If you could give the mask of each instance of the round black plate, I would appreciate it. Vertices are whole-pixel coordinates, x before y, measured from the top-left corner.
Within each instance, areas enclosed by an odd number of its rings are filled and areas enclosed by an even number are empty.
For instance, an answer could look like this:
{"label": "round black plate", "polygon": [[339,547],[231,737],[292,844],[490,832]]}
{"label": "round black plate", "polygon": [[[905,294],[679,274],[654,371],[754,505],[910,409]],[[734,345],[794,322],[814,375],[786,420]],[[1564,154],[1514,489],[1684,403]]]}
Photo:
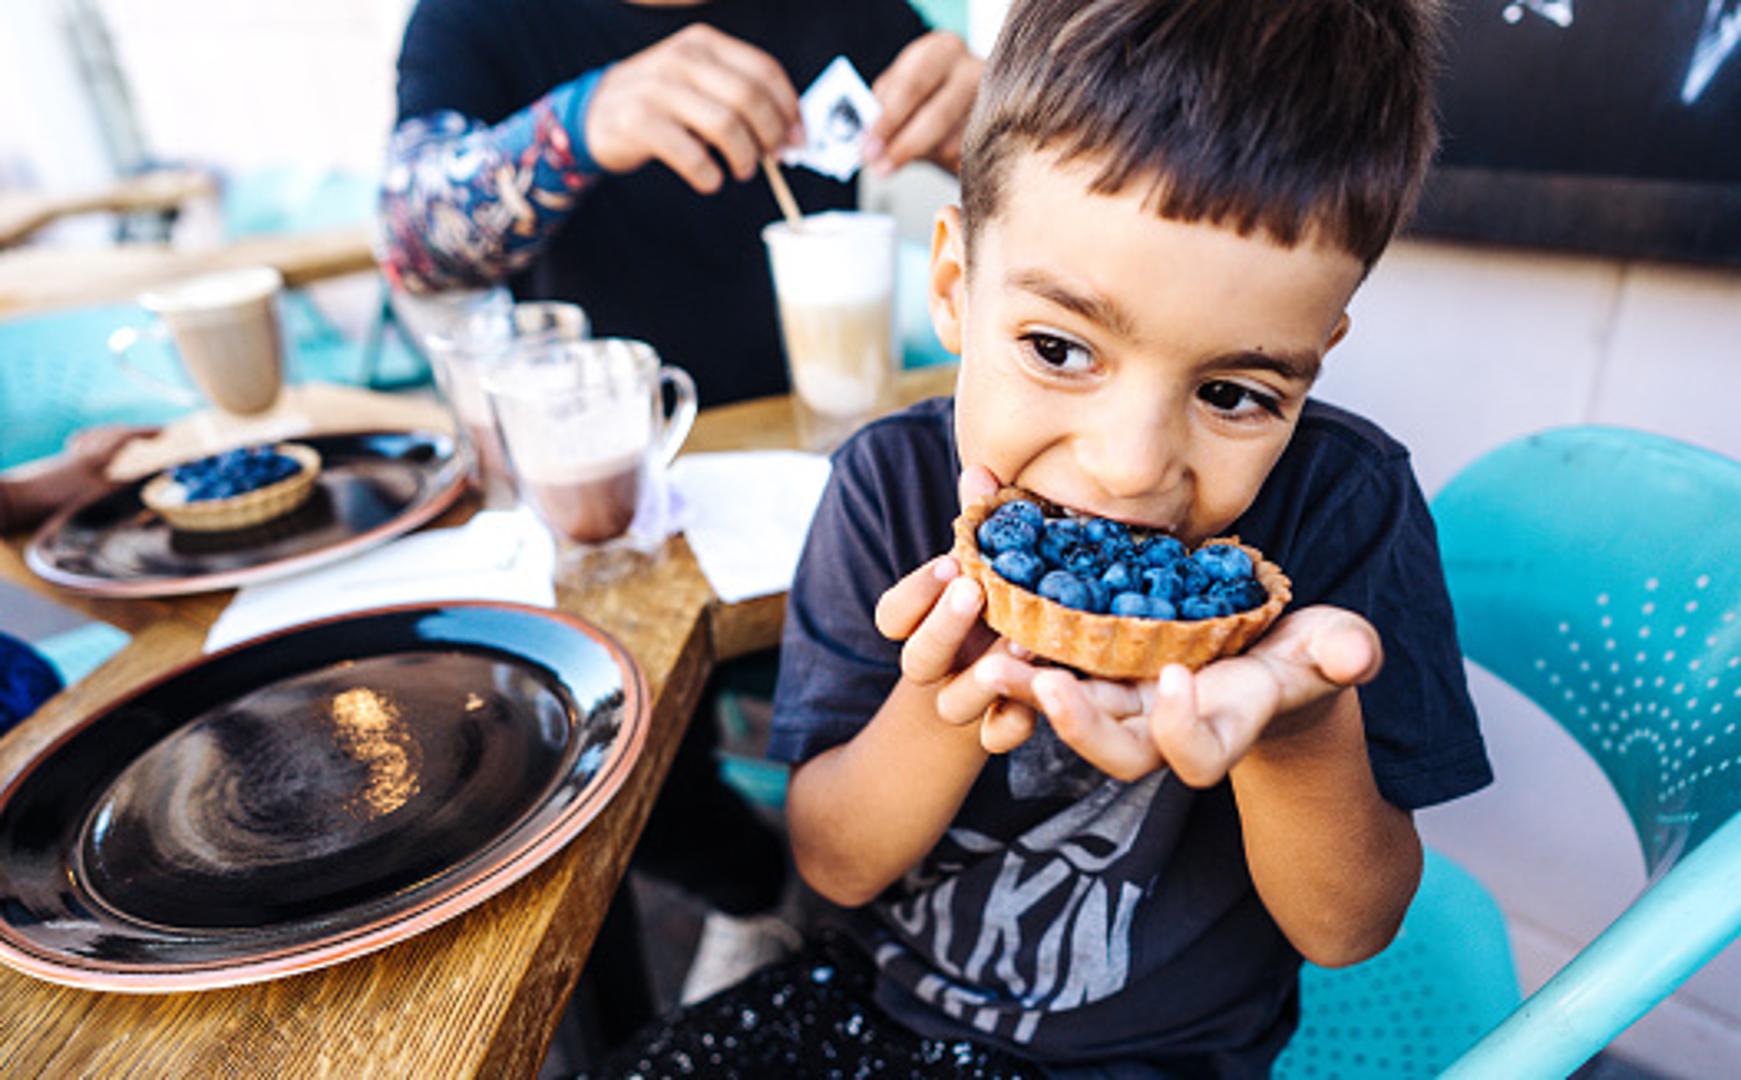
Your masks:
{"label": "round black plate", "polygon": [[330,964],[409,936],[473,906],[527,873],[578,833],[620,786],[644,743],[648,704],[641,675],[622,649],[595,628],[564,615],[516,605],[458,603],[379,610],[314,624],[224,651],[160,680],[87,720],[35,757],[0,794],[0,960],[38,977],[90,988],[151,991],[204,988],[262,980]]}
{"label": "round black plate", "polygon": [[37,574],[61,587],[91,594],[134,597],[172,595],[228,588],[278,577],[350,555],[408,531],[436,517],[455,501],[463,488],[466,470],[450,436],[428,432],[323,435],[295,439],[318,450],[324,463],[314,493],[297,512],[255,528],[214,534],[178,533],[140,502],[145,477],[60,514],[41,529],[26,551],[27,563]]}

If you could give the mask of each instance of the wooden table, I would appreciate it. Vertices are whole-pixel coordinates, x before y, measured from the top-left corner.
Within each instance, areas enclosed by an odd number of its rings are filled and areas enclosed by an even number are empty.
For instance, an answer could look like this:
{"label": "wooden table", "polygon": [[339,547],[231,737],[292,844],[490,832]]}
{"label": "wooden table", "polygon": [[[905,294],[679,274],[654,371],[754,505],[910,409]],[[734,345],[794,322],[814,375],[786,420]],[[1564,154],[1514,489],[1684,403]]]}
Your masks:
{"label": "wooden table", "polygon": [[[394,947],[318,971],[249,987],[172,995],[107,994],[61,988],[0,968],[0,1072],[8,1076],[275,1077],[529,1077],[535,1075],[707,675],[722,660],[777,643],[781,598],[725,606],[714,596],[682,537],[671,540],[645,569],[602,588],[559,592],[558,605],[605,628],[627,647],[646,673],[654,704],[647,747],[625,787],[573,844],[521,882],[464,915]],[[157,601],[105,601],[57,594],[29,574],[19,556],[25,538],[12,536],[0,548],[0,578],[29,586],[136,634],[129,647],[0,742],[0,780],[11,775],[28,755],[87,714],[138,683],[197,656],[206,630],[228,598],[221,594]],[[687,444],[694,451],[791,446],[793,418],[786,399],[774,398],[706,411]],[[941,367],[903,375],[899,397],[911,401],[952,389],[953,369]],[[476,509],[465,504],[439,523],[455,525]]]}

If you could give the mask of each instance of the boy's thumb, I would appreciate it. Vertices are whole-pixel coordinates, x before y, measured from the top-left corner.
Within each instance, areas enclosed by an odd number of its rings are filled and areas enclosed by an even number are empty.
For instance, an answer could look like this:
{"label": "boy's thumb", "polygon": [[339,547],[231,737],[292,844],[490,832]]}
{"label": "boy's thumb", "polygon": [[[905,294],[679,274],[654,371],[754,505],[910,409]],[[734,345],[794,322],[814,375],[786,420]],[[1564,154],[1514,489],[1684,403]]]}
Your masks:
{"label": "boy's thumb", "polygon": [[1002,485],[996,476],[987,468],[981,465],[974,465],[963,469],[958,482],[958,492],[961,507],[966,507],[976,500],[990,496],[996,493]]}
{"label": "boy's thumb", "polygon": [[1319,626],[1315,627],[1311,636],[1308,651],[1319,670],[1330,681],[1342,686],[1361,685],[1376,677],[1383,664],[1382,644],[1374,628],[1364,619],[1350,612],[1337,611],[1327,615]]}

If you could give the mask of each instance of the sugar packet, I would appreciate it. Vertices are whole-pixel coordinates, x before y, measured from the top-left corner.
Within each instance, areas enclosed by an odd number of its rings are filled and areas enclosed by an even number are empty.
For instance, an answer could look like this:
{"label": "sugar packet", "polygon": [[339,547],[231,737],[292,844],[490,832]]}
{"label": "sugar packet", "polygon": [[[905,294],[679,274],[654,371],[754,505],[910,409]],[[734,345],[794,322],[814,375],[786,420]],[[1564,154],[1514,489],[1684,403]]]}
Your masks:
{"label": "sugar packet", "polygon": [[800,109],[807,140],[804,147],[782,151],[781,160],[785,164],[802,166],[844,182],[851,179],[862,165],[864,144],[870,129],[880,116],[881,108],[870,88],[848,58],[842,55],[832,61],[800,97]]}

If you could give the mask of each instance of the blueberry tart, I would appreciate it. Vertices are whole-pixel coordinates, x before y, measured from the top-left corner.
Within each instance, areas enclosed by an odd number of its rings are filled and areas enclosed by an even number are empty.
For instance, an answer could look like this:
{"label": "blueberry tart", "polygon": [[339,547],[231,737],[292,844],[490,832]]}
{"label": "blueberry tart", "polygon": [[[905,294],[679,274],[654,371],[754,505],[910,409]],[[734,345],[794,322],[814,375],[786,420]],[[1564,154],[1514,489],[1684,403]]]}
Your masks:
{"label": "blueberry tart", "polygon": [[954,523],[954,555],[966,574],[980,583],[986,595],[985,620],[992,629],[1049,660],[1098,677],[1125,680],[1155,677],[1166,664],[1179,663],[1195,670],[1215,659],[1241,652],[1271,624],[1291,598],[1291,584],[1281,569],[1235,537],[1212,539],[1190,551],[1174,537],[1110,520],[1073,515],[1021,489],[1005,488],[968,506]]}
{"label": "blueberry tart", "polygon": [[289,514],[303,504],[312,492],[321,467],[321,458],[313,448],[297,443],[243,447],[178,465],[150,479],[140,494],[145,505],[165,519],[173,529],[190,532],[215,532],[250,528]]}

